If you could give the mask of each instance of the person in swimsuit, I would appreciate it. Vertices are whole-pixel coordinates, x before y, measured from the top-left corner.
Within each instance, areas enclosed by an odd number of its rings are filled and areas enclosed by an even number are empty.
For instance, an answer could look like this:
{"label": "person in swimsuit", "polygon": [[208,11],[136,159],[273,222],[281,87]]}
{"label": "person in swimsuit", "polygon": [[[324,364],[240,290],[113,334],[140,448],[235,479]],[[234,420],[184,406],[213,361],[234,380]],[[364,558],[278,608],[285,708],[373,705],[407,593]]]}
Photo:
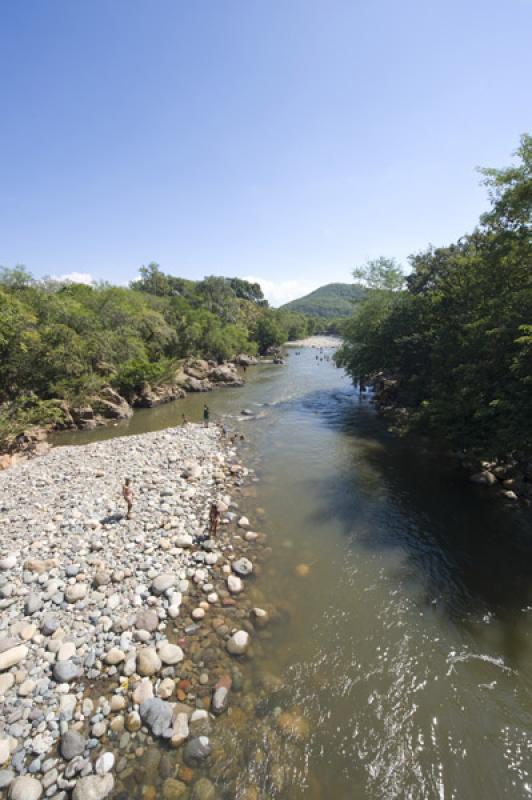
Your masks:
{"label": "person in swimsuit", "polygon": [[220,517],[220,513],[217,502],[213,502],[211,506],[209,517],[209,536],[216,536],[219,521]]}
{"label": "person in swimsuit", "polygon": [[122,490],[123,497],[126,502],[127,506],[127,513],[126,518],[131,520],[131,514],[133,502],[133,492],[131,486],[131,482],[129,478],[126,478]]}

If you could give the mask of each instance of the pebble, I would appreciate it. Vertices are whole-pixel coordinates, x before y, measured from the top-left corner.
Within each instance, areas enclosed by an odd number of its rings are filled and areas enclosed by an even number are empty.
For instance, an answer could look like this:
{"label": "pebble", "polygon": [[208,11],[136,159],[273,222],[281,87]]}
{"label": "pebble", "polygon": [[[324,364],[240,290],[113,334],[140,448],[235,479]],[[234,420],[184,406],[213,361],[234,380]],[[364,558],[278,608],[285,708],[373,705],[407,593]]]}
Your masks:
{"label": "pebble", "polygon": [[61,738],[60,752],[65,760],[70,761],[77,756],[81,755],[84,751],[87,743],[85,738],[82,734],[75,730],[68,730]]}
{"label": "pebble", "polygon": [[25,659],[28,654],[28,648],[24,645],[19,645],[6,650],[0,654],[0,671],[6,670],[16,665]]}
{"label": "pebble", "polygon": [[180,646],[166,642],[158,647],[158,654],[163,664],[170,665],[174,665],[180,662],[184,659],[184,653]]}
{"label": "pebble", "polygon": [[109,752],[104,752],[96,761],[95,766],[95,770],[98,775],[103,775],[111,771],[115,763],[115,757],[113,753]]}
{"label": "pebble", "polygon": [[22,776],[16,778],[10,786],[9,791],[9,800],[38,800],[42,796],[43,790],[41,783],[36,779],[30,776]]}
{"label": "pebble", "polygon": [[230,637],[226,645],[227,651],[232,655],[240,655],[246,652],[250,641],[250,636],[245,630],[239,630]]}

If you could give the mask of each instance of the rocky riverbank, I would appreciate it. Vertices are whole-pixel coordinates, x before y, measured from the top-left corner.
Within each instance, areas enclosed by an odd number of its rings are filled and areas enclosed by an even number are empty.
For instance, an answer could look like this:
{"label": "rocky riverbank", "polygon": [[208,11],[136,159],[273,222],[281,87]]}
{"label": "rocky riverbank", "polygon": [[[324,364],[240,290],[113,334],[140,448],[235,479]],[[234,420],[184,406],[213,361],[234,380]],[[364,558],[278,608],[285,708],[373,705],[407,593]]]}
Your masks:
{"label": "rocky riverbank", "polygon": [[[41,798],[85,800],[132,796],[126,788],[134,764],[154,739],[172,751],[172,769],[141,794],[145,797],[212,799],[216,791],[202,769],[212,753],[211,734],[215,719],[230,708],[232,692],[243,688],[239,661],[252,652],[254,635],[270,622],[274,610],[253,605],[250,583],[260,567],[258,563],[266,551],[263,535],[250,530],[249,520],[241,515],[232,495],[240,490],[248,471],[238,461],[236,448],[221,438],[217,428],[186,427],[56,450],[0,474],[0,522],[2,529],[0,580],[0,793],[14,800]],[[204,538],[212,502],[220,504],[221,524],[216,539]],[[129,476],[135,494],[132,519],[125,518],[121,489],[124,478]]]}
{"label": "rocky riverbank", "polygon": [[[60,400],[49,401],[54,407],[54,421],[46,425],[34,425],[21,432],[13,434],[0,444],[0,470],[8,469],[12,465],[47,452],[50,448],[47,438],[50,432],[60,430],[88,430],[132,417],[135,408],[150,408],[184,398],[189,392],[208,392],[218,388],[243,386],[245,381],[241,370],[259,363],[257,357],[241,354],[234,361],[221,364],[200,359],[191,359],[184,362],[169,382],[154,386],[145,381],[125,398],[111,386],[105,386],[82,404],[69,404]],[[16,415],[16,405],[12,411]]]}

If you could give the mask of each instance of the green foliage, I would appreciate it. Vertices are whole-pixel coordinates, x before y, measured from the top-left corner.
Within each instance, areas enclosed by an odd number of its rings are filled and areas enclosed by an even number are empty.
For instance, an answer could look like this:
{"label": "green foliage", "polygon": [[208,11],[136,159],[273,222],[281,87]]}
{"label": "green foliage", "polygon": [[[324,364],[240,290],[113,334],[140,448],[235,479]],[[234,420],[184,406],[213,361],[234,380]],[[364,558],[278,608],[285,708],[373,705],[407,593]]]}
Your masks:
{"label": "green foliage", "polygon": [[411,422],[421,429],[438,433],[460,448],[473,448],[487,457],[532,453],[532,247],[532,138],[525,135],[518,150],[519,164],[505,170],[483,170],[490,188],[491,210],[482,216],[478,229],[448,247],[431,248],[410,258],[411,270],[404,292],[391,287],[370,290],[354,317],[344,327],[345,342],[337,357],[355,379],[383,371],[398,378],[397,402],[411,409]]}
{"label": "green foliage", "polygon": [[253,338],[258,344],[258,349],[260,354],[266,353],[269,348],[281,345],[286,340],[286,335],[282,328],[275,318],[272,315],[259,318],[252,334]]}
{"label": "green foliage", "polygon": [[[259,286],[237,278],[208,277],[197,283],[164,274],[156,263],[140,268],[140,277],[128,289],[104,284],[94,286],[33,279],[24,267],[0,269],[0,406],[3,410],[5,426],[18,427],[31,419],[46,422],[57,405],[41,405],[57,399],[73,404],[83,403],[107,383],[129,397],[145,382],[156,384],[172,381],[178,360],[193,356],[223,361],[243,352],[254,354],[267,341],[278,344],[286,340],[287,332],[276,321],[278,312],[268,309]],[[12,412],[18,404],[20,414]]]}
{"label": "green foliage", "polygon": [[353,270],[353,277],[368,289],[379,290],[397,291],[404,286],[405,279],[404,274],[396,260],[382,257],[368,261],[363,265]]}
{"label": "green foliage", "polygon": [[306,315],[331,319],[352,316],[354,305],[361,300],[365,293],[364,286],[353,284],[332,283],[324,286],[303,297],[290,302],[282,306],[279,310],[301,313]]}

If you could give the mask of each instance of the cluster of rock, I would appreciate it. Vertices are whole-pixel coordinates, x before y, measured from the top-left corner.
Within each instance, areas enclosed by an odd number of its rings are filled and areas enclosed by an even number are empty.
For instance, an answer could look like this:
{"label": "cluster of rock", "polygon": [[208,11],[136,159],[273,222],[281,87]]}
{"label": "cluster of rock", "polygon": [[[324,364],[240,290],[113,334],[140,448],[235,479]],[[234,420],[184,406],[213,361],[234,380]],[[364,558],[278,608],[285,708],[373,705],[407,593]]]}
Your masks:
{"label": "cluster of rock", "polygon": [[480,471],[474,472],[469,479],[474,483],[494,488],[508,500],[515,501],[520,499],[528,503],[532,502],[532,463],[520,463],[512,458],[503,463],[497,462],[482,462]]}
{"label": "cluster of rock", "polygon": [[[61,448],[0,475],[0,523],[3,532],[0,559],[0,792],[6,789],[11,800],[30,800],[44,796],[59,800],[102,800],[113,792],[116,772],[125,772],[128,762],[115,756],[116,745],[124,749],[131,737],[151,735],[179,748],[189,773],[209,756],[211,720],[226,710],[237,673],[221,657],[232,663],[250,650],[253,632],[268,622],[268,612],[261,608],[238,609],[236,599],[256,569],[251,559],[236,552],[233,539],[252,549],[262,537],[249,530],[249,521],[240,515],[227,490],[241,482],[247,471],[235,462],[236,451],[222,448],[216,430],[188,425],[178,429],[100,442],[81,448]],[[203,540],[212,501],[219,502],[224,530],[216,540]],[[133,519],[125,519],[120,487],[125,477],[130,477],[135,495]],[[96,700],[91,689],[97,680],[111,688]]]}

